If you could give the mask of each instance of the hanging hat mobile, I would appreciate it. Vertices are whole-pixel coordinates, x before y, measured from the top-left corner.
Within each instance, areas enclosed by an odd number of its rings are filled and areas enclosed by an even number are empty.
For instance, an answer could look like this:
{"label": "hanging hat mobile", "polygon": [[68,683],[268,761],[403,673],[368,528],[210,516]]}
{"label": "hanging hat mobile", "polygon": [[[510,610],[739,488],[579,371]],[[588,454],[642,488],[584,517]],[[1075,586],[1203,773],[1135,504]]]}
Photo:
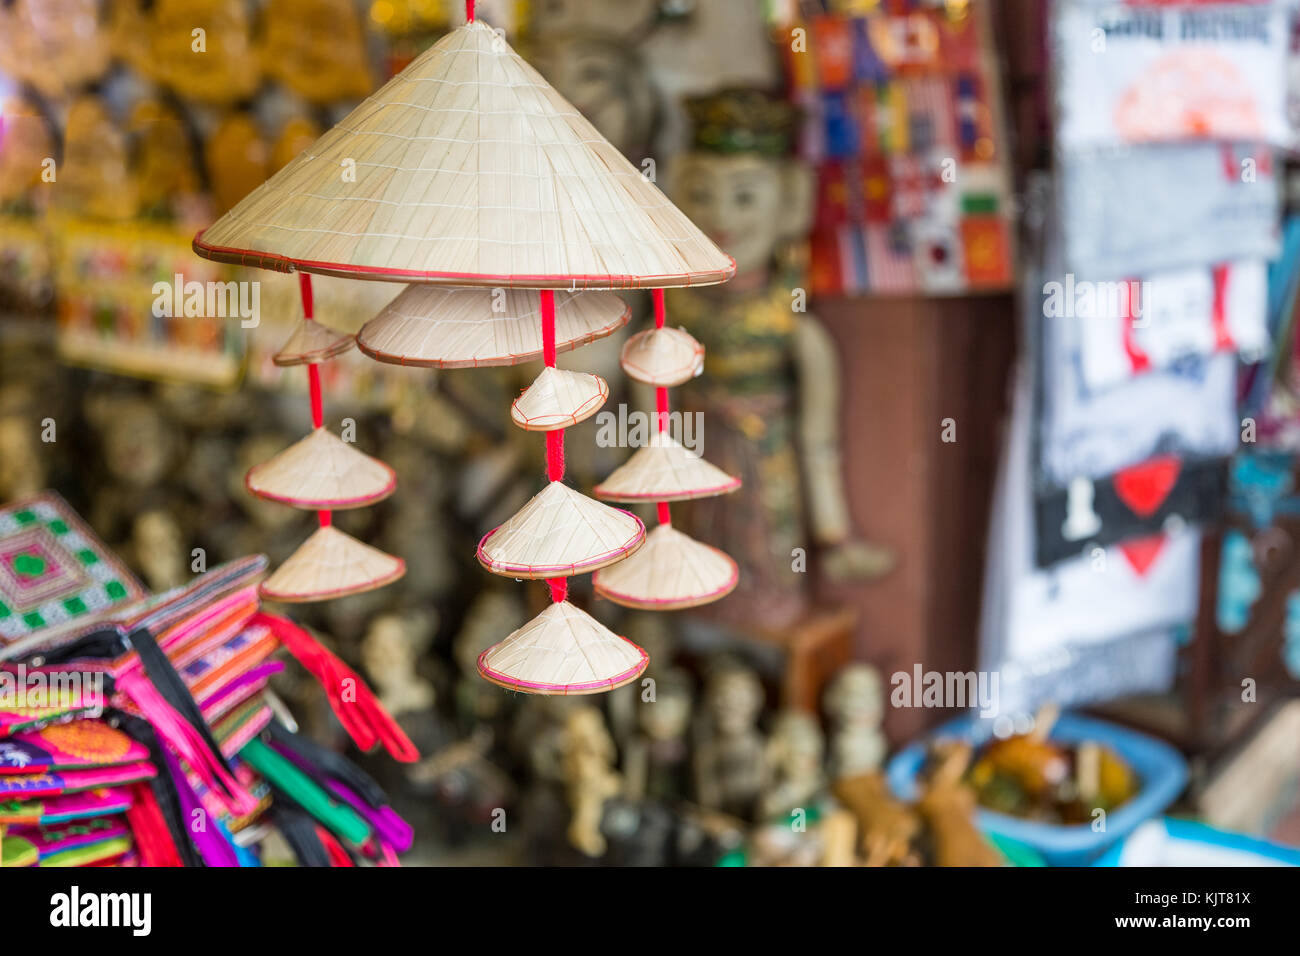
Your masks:
{"label": "hanging hat mobile", "polygon": [[719,549],[700,543],[672,527],[669,502],[719,495],[736,490],[742,483],[700,458],[671,437],[668,386],[683,383],[701,371],[704,348],[684,330],[665,328],[664,290],[653,291],[655,327],[630,338],[622,351],[621,366],[632,379],[656,386],[656,432],[649,442],[593,490],[598,498],[620,502],[657,501],[658,526],[648,534],[644,547],[628,560],[597,573],[592,580],[598,594],[621,605],[646,610],[673,610],[699,606],[721,599],[734,589],[738,581],[738,564]]}
{"label": "hanging hat mobile", "polygon": [[[444,368],[511,365],[542,357],[545,368],[510,410],[517,426],[547,434],[546,488],[478,544],[478,559],[491,573],[549,582],[554,603],[548,610],[479,656],[482,676],[507,688],[538,694],[585,694],[611,689],[635,679],[647,666],[647,654],[567,601],[567,577],[616,565],[642,546],[646,529],[637,517],[584,496],[564,483],[564,429],[594,413],[609,395],[600,376],[557,369],[556,354],[615,331],[627,322],[628,308],[609,289],[711,284],[732,278],[736,265],[488,26],[476,20],[469,1],[466,25],[451,32],[194,241],[196,250],[209,258],[354,278],[421,283],[404,291],[358,334],[360,350],[382,362]],[[356,170],[351,181],[339,175],[340,166]]]}
{"label": "hanging hat mobile", "polygon": [[390,496],[396,487],[395,473],[387,465],[355,449],[324,427],[322,390],[319,365],[353,347],[354,338],[326,327],[314,319],[311,275],[302,271],[299,276],[304,316],[286,344],[272,359],[278,366],[307,365],[313,430],[308,436],[271,459],[251,468],[244,481],[249,491],[266,499],[318,512],[319,527],[259,588],[267,600],[298,603],[329,599],[365,592],[395,581],[405,573],[405,562],[359,541],[332,526],[332,511],[367,506]]}

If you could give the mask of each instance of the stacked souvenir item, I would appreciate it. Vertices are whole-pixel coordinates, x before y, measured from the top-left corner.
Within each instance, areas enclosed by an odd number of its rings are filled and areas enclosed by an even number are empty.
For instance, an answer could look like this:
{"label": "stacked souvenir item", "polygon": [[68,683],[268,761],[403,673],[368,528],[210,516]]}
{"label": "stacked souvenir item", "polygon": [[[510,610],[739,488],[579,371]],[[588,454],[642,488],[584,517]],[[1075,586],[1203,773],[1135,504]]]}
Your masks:
{"label": "stacked souvenir item", "polygon": [[1287,145],[1285,98],[1290,4],[1109,4],[1096,0],[1061,0],[1050,14],[1056,100],[1055,175],[1025,219],[1044,223],[1032,246],[1043,251],[1025,283],[1024,341],[1031,345],[1030,364],[1017,375],[1015,406],[991,532],[982,642],[987,666],[1001,671],[1003,709],[1030,709],[1046,698],[1070,704],[1169,688],[1177,639],[1197,614],[1201,524],[1223,514],[1229,459],[1242,439],[1255,440],[1237,405],[1239,362],[1257,362],[1270,350],[1270,296],[1266,262],[1279,251],[1279,195],[1274,148]]}
{"label": "stacked souvenir item", "polygon": [[267,562],[257,555],[212,569],[181,589],[148,598],[121,565],[57,496],[47,493],[0,510],[0,604],[9,623],[0,646],[0,818],[4,866],[149,865],[257,866],[266,836],[278,830],[303,865],[390,864],[412,842],[409,828],[394,814],[381,790],[347,760],[294,734],[267,681],[285,666],[271,657],[283,646],[323,682],[342,725],[364,750],[381,744],[396,756],[408,757],[411,746],[357,675],[289,620],[262,611],[257,590]]}
{"label": "stacked souvenir item", "polygon": [[[801,158],[817,167],[817,203],[812,238],[812,283],[815,294],[944,294],[1009,287],[1013,270],[1009,152],[999,113],[1000,92],[988,18],[991,5],[981,0],[956,3],[773,4],[770,18],[793,96],[806,116]],[[796,8],[819,11],[803,20],[792,13]]]}
{"label": "stacked souvenir item", "polygon": [[613,331],[628,320],[626,306],[608,290],[716,283],[731,278],[735,265],[489,27],[476,19],[470,2],[465,26],[455,29],[195,240],[195,251],[209,258],[289,271],[413,283],[359,335],[362,350],[381,361],[429,367],[511,365],[540,357],[545,368],[510,410],[515,425],[547,435],[547,485],[520,512],[482,537],[477,558],[492,574],[549,581],[553,606],[480,656],[482,676],[505,687],[538,694],[592,694],[628,683],[644,670],[648,655],[567,601],[567,578],[614,565],[640,548],[646,534],[639,518],[586,497],[564,483],[564,429],[595,413],[609,393],[600,376],[557,369],[556,354]]}
{"label": "stacked souvenir item", "polygon": [[361,542],[334,527],[331,511],[369,506],[390,496],[396,488],[395,473],[387,465],[357,450],[324,427],[320,365],[354,347],[354,337],[331,329],[314,319],[311,276],[305,272],[299,274],[304,316],[273,361],[280,366],[305,365],[308,374],[313,432],[272,459],[251,468],[244,483],[252,494],[298,508],[318,511],[319,528],[261,586],[262,596],[269,600],[299,603],[337,598],[373,590],[398,580],[405,572],[404,562]]}
{"label": "stacked souvenir item", "polygon": [[664,290],[654,290],[655,327],[632,336],[621,351],[621,366],[631,379],[656,387],[656,427],[650,442],[594,489],[597,496],[605,500],[630,503],[656,502],[658,526],[647,535],[644,547],[626,560],[597,572],[592,581],[597,593],[621,605],[648,610],[673,610],[703,605],[722,598],[734,589],[738,580],[738,564],[721,550],[698,542],[672,527],[669,503],[724,494],[735,490],[742,484],[685,447],[671,435],[668,388],[685,382],[701,373],[705,349],[683,329],[666,328]]}

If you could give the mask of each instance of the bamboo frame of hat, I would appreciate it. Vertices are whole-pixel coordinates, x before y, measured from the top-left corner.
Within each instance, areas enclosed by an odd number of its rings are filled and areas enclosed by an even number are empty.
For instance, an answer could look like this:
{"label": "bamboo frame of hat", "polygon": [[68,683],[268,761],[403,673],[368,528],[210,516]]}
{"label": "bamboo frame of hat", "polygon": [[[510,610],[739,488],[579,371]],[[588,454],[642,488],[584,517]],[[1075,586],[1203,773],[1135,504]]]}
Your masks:
{"label": "bamboo frame of hat", "polygon": [[[734,275],[734,264],[491,29],[474,20],[470,3],[465,26],[447,35],[195,240],[195,250],[206,257],[288,271],[415,283],[362,329],[355,341],[364,353],[383,362],[442,368],[512,365],[541,356],[543,373],[513,404],[510,417],[523,429],[546,432],[547,486],[512,517],[483,537],[476,554],[493,574],[549,581],[553,606],[480,656],[481,675],[508,688],[540,694],[582,694],[607,690],[635,679],[647,666],[647,654],[568,602],[567,577],[617,565],[643,545],[646,528],[636,516],[586,497],[564,483],[564,429],[593,413],[609,397],[608,385],[598,376],[556,368],[556,354],[612,332],[627,321],[628,308],[608,290],[721,282]],[[691,496],[734,488],[735,481],[706,465],[718,479]],[[670,473],[682,470],[681,448],[666,445]],[[338,176],[340,165],[359,171],[353,180]],[[305,308],[309,309],[310,284],[304,279]]]}
{"label": "bamboo frame of hat", "polygon": [[333,526],[332,510],[357,508],[379,502],[395,491],[395,474],[387,465],[358,451],[325,429],[320,365],[351,348],[355,339],[321,325],[314,319],[314,301],[310,273],[299,272],[299,284],[304,317],[286,345],[272,360],[279,366],[306,365],[313,431],[304,439],[267,461],[250,468],[244,483],[252,494],[298,508],[317,511],[319,528],[258,587],[265,599],[299,604],[362,593],[394,582],[405,573],[405,562],[356,540]]}

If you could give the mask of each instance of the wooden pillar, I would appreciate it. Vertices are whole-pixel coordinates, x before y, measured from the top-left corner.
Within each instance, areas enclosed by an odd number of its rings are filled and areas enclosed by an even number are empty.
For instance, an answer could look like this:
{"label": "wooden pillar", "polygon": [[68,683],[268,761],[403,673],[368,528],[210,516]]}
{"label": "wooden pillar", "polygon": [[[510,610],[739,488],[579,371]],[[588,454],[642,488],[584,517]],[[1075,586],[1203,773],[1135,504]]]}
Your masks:
{"label": "wooden pillar", "polygon": [[[1014,350],[1014,310],[1009,293],[937,299],[907,298],[823,299],[812,306],[839,346],[844,375],[842,439],[851,513],[861,535],[894,548],[899,560],[894,570],[876,582],[822,585],[825,600],[850,605],[857,613],[855,654],[880,668],[888,691],[890,674],[921,664],[925,670],[969,670],[977,667],[978,623],[989,511],[1007,405],[1008,374]],[[893,743],[901,742],[950,715],[946,712],[887,708],[886,729]],[[953,419],[956,441],[942,442],[944,419]]]}

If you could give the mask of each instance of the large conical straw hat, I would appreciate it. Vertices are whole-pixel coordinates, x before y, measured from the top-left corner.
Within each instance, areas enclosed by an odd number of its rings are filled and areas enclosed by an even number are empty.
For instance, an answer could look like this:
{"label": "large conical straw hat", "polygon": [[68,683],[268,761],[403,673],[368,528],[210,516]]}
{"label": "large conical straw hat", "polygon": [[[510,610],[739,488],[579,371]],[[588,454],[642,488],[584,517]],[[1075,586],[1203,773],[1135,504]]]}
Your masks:
{"label": "large conical straw hat", "polygon": [[734,275],[735,264],[500,37],[486,23],[476,21],[452,31],[194,240],[199,255],[238,264],[406,282],[568,289],[683,286],[722,282]]}
{"label": "large conical straw hat", "polygon": [[324,362],[350,349],[354,343],[354,336],[333,329],[316,320],[301,318],[298,322],[290,336],[280,350],[272,357],[276,366],[289,366]]}
{"label": "large conical straw hat", "polygon": [[641,448],[593,491],[600,499],[623,502],[658,501],[675,501],[714,496],[731,492],[740,487],[742,480],[729,475],[687,449],[665,432],[657,432],[646,446]]}
{"label": "large conical straw hat", "polygon": [[272,574],[260,586],[260,594],[267,600],[295,603],[323,600],[361,593],[381,587],[402,577],[405,572],[405,562],[365,544],[330,525],[319,528]]}
{"label": "large conical straw hat", "polygon": [[[361,329],[356,341],[361,351],[380,362],[421,367],[450,368],[516,365],[543,357],[539,293],[534,290],[498,290],[410,285]],[[614,292],[559,292],[555,293],[556,351],[562,353],[609,335],[627,323],[631,309]]]}
{"label": "large conical straw hat", "polygon": [[738,567],[735,561],[719,549],[698,542],[667,524],[661,524],[647,534],[644,546],[627,559],[597,572],[592,579],[596,593],[620,605],[647,610],[673,610],[699,606],[722,598],[734,589],[738,580]]}
{"label": "large conical straw hat", "polygon": [[559,481],[553,481],[504,524],[485,535],[478,546],[477,557],[486,569],[500,575],[531,579],[561,577],[588,572],[620,561],[641,546],[645,533],[644,525],[634,514],[604,505],[581,494]]}
{"label": "large conical straw hat", "polygon": [[250,469],[245,480],[246,486],[253,494],[299,508],[339,510],[366,506],[390,496],[396,487],[395,473],[388,465],[357,450],[326,429],[321,427],[272,458]]}
{"label": "large conical straw hat", "polygon": [[570,427],[593,415],[608,400],[609,388],[604,379],[594,374],[546,367],[512,405],[511,416],[516,425],[529,431],[548,431]]}
{"label": "large conical straw hat", "polygon": [[646,330],[629,338],[621,352],[620,363],[623,370],[634,380],[657,387],[672,387],[682,384],[701,373],[704,357],[704,347],[684,330],[665,327]]}
{"label": "large conical straw hat", "polygon": [[487,680],[510,689],[542,695],[582,695],[607,691],[628,683],[645,671],[649,657],[643,649],[614,633],[577,607],[565,601],[555,603],[504,640],[482,652],[478,659],[478,670]]}

